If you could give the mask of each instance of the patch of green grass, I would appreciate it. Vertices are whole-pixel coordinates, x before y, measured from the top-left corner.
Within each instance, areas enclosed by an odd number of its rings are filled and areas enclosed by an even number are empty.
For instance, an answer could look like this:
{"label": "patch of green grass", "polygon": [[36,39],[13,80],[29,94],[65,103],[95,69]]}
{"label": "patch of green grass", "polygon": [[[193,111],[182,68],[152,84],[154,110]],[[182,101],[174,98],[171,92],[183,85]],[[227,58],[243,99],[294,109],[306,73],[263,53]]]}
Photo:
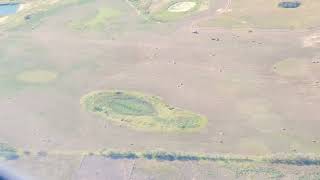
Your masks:
{"label": "patch of green grass", "polygon": [[127,116],[125,115],[132,116],[136,116],[151,115],[155,112],[152,105],[146,101],[142,98],[133,96],[122,92],[106,92],[100,91],[102,92],[93,93],[85,98],[85,102],[86,108],[90,111],[97,113],[103,113],[108,116],[109,115],[113,114]]}
{"label": "patch of green grass", "polygon": [[312,173],[305,175],[299,177],[299,180],[320,180],[320,172],[314,172],[316,173]]}
{"label": "patch of green grass", "polygon": [[[91,0],[60,0],[62,1],[52,4],[51,5],[51,1],[33,1],[29,3],[36,3],[35,7],[33,7],[25,11],[19,12],[13,15],[9,16],[5,24],[0,25],[0,28],[7,30],[28,29],[31,28],[33,29],[39,26],[43,21],[46,17],[52,16],[52,15],[60,12],[66,8],[75,5],[79,5],[93,1]],[[26,17],[30,17],[27,20]]]}
{"label": "patch of green grass", "polygon": [[52,81],[57,78],[57,73],[46,70],[38,69],[34,70],[25,71],[17,75],[17,80],[27,83],[46,83],[50,81]]}
{"label": "patch of green grass", "polygon": [[72,23],[71,26],[73,28],[79,30],[102,30],[108,23],[110,19],[117,17],[121,15],[121,12],[117,10],[109,8],[101,8],[91,17],[85,19],[79,22]]}
{"label": "patch of green grass", "polygon": [[274,168],[263,166],[260,165],[262,164],[252,163],[240,163],[228,162],[224,162],[222,166],[228,169],[229,169],[235,173],[236,178],[238,178],[243,176],[247,176],[247,177],[260,175],[265,176],[270,179],[279,179],[285,176],[284,175],[281,171],[280,171]]}
{"label": "patch of green grass", "polygon": [[121,92],[117,92],[113,94],[111,94],[107,92],[101,92],[92,96],[92,100],[91,98],[92,103],[90,104],[94,105],[91,110],[95,112],[106,113],[106,114],[111,113],[124,115],[135,116],[152,115],[156,113],[152,105],[143,99],[138,97],[128,95]]}
{"label": "patch of green grass", "polygon": [[12,147],[11,147],[7,144],[3,143],[0,143],[0,159],[2,158],[6,160],[14,160],[19,158],[19,156],[16,149]]}
{"label": "patch of green grass", "polygon": [[109,120],[134,128],[149,131],[191,131],[196,130],[205,126],[207,122],[207,118],[189,111],[174,107],[172,107],[163,102],[159,97],[151,96],[136,92],[118,91],[99,91],[97,92],[93,92],[86,95],[81,99],[81,103],[88,111],[99,115]]}

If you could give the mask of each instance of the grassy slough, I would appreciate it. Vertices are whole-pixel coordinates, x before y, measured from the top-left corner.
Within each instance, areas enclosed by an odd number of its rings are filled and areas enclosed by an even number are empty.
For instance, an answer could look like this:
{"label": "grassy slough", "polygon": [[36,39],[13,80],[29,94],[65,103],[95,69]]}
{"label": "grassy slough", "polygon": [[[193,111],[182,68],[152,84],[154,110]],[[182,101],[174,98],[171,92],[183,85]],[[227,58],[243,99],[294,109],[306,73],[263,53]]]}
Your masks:
{"label": "grassy slough", "polygon": [[57,78],[57,73],[51,71],[39,69],[37,70],[38,69],[34,70],[24,71],[17,75],[17,80],[26,83],[36,83],[34,84],[40,83],[38,84],[44,83],[48,83],[48,82],[53,80]]}
{"label": "grassy slough", "polygon": [[110,8],[104,7],[104,8],[97,9],[99,10],[92,16],[91,16],[79,21],[73,22],[70,25],[73,29],[78,30],[86,31],[87,30],[94,30],[96,31],[103,30],[111,19],[115,18],[121,15],[121,11]]}
{"label": "grassy slough", "polygon": [[161,98],[154,96],[146,95],[138,92],[126,91],[95,91],[82,97],[80,102],[85,109],[102,117],[108,120],[136,129],[148,131],[163,131],[167,132],[180,131],[195,131],[205,126],[207,122],[206,118],[202,116],[186,110],[171,106],[163,102]]}

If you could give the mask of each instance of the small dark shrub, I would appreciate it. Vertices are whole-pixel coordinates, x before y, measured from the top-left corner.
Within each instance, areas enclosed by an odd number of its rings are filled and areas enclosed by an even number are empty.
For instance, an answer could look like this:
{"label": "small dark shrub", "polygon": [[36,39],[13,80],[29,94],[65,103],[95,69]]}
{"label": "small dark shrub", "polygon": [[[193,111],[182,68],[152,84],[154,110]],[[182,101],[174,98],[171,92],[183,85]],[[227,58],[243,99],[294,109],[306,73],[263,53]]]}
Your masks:
{"label": "small dark shrub", "polygon": [[112,159],[135,159],[139,157],[135,154],[136,153],[131,152],[111,152],[106,156],[109,157]]}
{"label": "small dark shrub", "polygon": [[153,157],[152,153],[144,153],[142,156],[147,159],[149,160],[153,159]]}
{"label": "small dark shrub", "polygon": [[155,159],[162,161],[172,161],[176,160],[176,155],[174,154],[172,154],[164,152],[159,152],[154,155]]}

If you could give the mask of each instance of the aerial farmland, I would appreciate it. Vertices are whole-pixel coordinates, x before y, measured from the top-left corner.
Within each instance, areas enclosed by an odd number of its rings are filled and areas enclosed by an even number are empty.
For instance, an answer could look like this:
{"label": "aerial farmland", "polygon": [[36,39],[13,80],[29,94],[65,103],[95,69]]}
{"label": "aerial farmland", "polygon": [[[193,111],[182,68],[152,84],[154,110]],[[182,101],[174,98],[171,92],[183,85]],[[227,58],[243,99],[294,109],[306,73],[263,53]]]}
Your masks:
{"label": "aerial farmland", "polygon": [[310,0],[255,0],[54,0],[0,0],[0,179],[9,180],[194,180],[270,179],[289,180],[320,180],[320,64],[320,1]]}

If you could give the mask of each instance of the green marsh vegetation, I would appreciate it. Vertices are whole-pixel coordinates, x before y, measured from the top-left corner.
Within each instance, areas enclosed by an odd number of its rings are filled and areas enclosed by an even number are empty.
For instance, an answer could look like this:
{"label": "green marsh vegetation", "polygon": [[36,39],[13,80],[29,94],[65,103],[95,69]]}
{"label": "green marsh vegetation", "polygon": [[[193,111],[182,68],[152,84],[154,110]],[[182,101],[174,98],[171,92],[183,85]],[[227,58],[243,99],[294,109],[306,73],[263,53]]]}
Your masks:
{"label": "green marsh vegetation", "polygon": [[168,105],[159,97],[147,95],[138,92],[118,91],[95,91],[84,96],[81,100],[82,106],[87,110],[113,122],[136,129],[148,131],[162,131],[167,132],[178,131],[192,131],[197,130],[205,126],[207,122],[206,118],[202,116],[186,110]]}
{"label": "green marsh vegetation", "polygon": [[92,15],[82,20],[71,23],[71,27],[74,29],[84,31],[89,30],[97,30],[95,31],[103,30],[111,20],[120,16],[121,14],[122,13],[118,10],[110,8],[105,7],[99,9]]}

